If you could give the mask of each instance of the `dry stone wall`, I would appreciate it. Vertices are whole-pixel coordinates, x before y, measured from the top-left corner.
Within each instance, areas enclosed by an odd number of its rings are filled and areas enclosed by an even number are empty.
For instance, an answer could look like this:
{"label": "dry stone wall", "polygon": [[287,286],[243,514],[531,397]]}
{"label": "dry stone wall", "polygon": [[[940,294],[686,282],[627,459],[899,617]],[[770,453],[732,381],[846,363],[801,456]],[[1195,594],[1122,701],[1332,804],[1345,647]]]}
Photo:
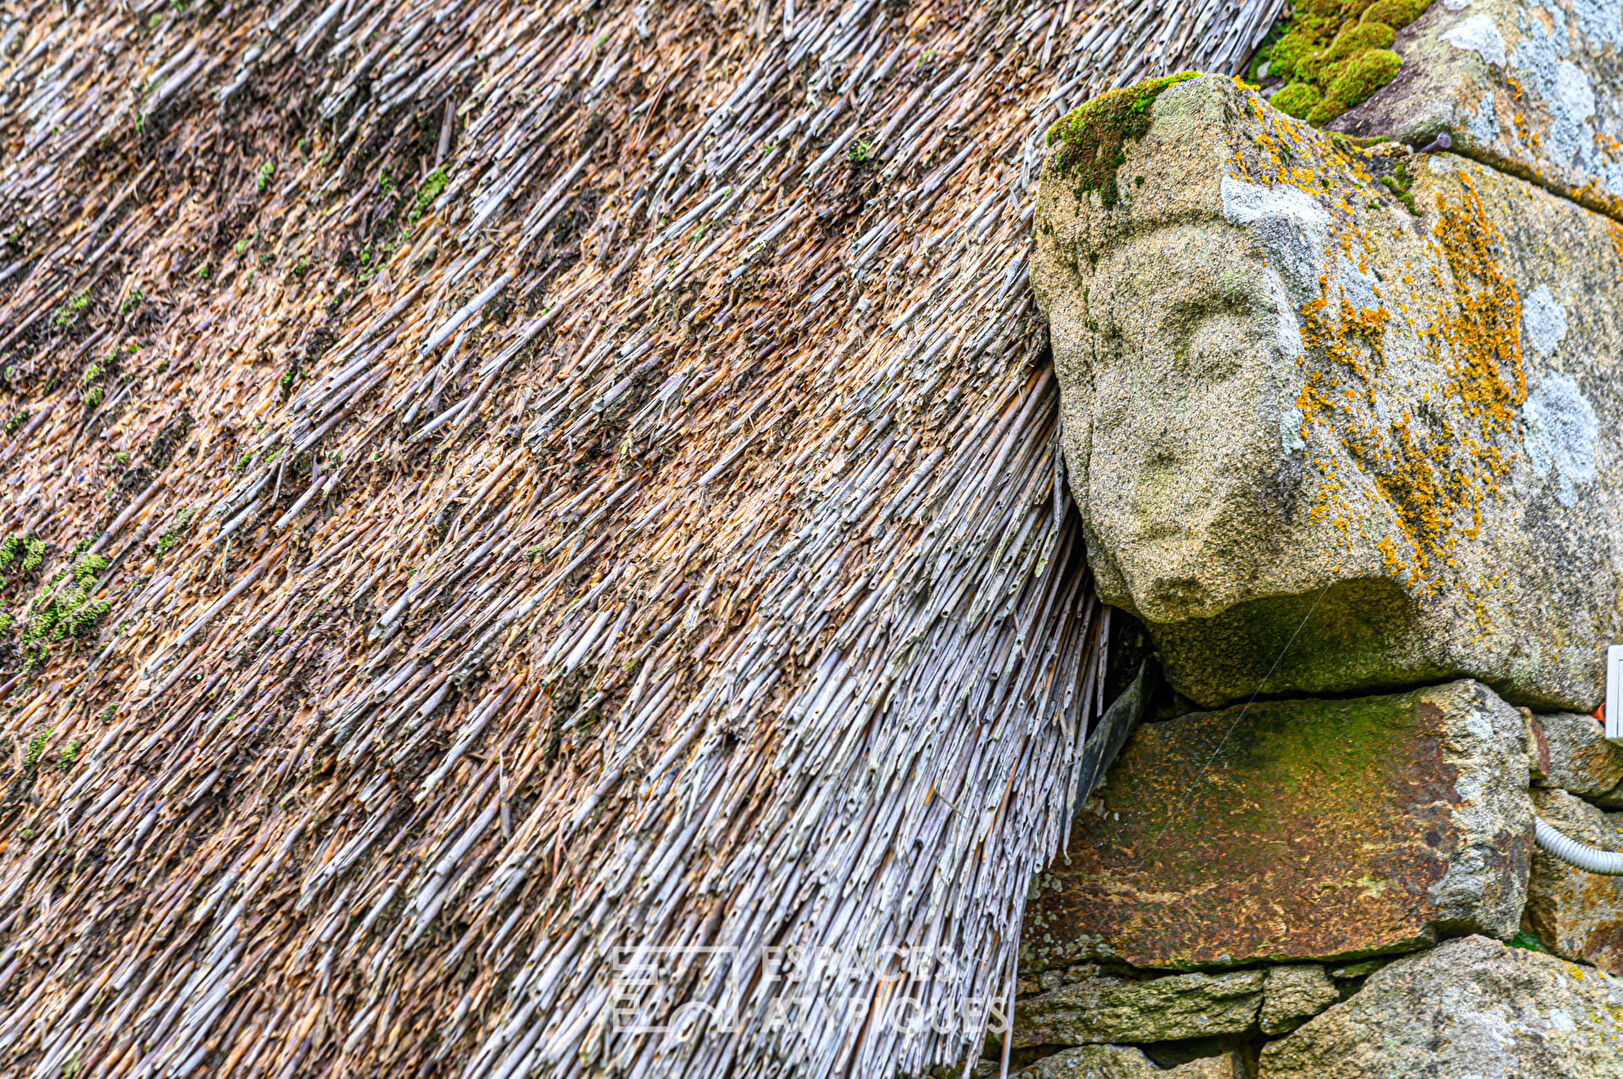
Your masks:
{"label": "dry stone wall", "polygon": [[1623,880],[1582,873],[1534,848],[1534,814],[1593,847],[1623,847],[1623,763],[1596,719],[1604,644],[1623,633],[1623,153],[1623,4],[1572,0],[1443,0],[1399,34],[1400,76],[1321,133],[1272,109],[1254,88],[1218,77],[1172,77],[1109,94],[1056,125],[1039,195],[1032,277],[1063,391],[1064,451],[1101,595],[1143,621],[1178,701],[1212,711],[1150,709],[1074,822],[1067,849],[1032,886],[1022,938],[1020,994],[1006,1051],[1029,1079],[1197,1074],[1251,1079],[1606,1078],[1623,1072]]}

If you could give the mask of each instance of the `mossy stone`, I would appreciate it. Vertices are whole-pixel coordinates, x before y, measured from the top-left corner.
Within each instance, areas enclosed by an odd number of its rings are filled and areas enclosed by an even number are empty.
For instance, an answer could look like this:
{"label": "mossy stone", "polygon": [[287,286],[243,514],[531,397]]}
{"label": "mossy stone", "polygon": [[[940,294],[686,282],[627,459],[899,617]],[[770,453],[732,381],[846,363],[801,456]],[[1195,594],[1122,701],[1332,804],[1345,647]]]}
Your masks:
{"label": "mossy stone", "polygon": [[1396,32],[1392,27],[1380,22],[1365,21],[1345,26],[1337,35],[1328,51],[1330,60],[1336,61],[1351,57],[1368,49],[1387,49],[1395,40]]}
{"label": "mossy stone", "polygon": [[1397,53],[1385,48],[1373,48],[1346,59],[1331,76],[1325,98],[1338,104],[1344,111],[1365,100],[1394,78],[1403,63]]}
{"label": "mossy stone", "polygon": [[1294,14],[1258,53],[1257,66],[1266,61],[1270,75],[1283,79],[1287,84],[1272,100],[1285,113],[1321,127],[1367,99],[1395,75],[1402,62],[1390,48],[1396,40],[1397,28],[1408,24],[1429,6],[1430,0],[1377,0],[1372,4],[1361,1],[1313,0],[1298,6]]}
{"label": "mossy stone", "polygon": [[1086,102],[1054,124],[1046,134],[1046,144],[1055,150],[1049,167],[1068,180],[1079,197],[1089,191],[1098,191],[1107,210],[1120,198],[1115,175],[1125,160],[1124,146],[1127,141],[1141,137],[1150,129],[1152,103],[1167,88],[1198,76],[1198,72],[1183,72],[1112,91]]}
{"label": "mossy stone", "polygon": [[1362,19],[1363,23],[1383,23],[1395,29],[1402,29],[1414,21],[1425,9],[1428,5],[1417,0],[1377,0],[1365,10]]}
{"label": "mossy stone", "polygon": [[1298,82],[1287,85],[1274,94],[1269,102],[1276,108],[1294,118],[1305,119],[1309,113],[1322,99],[1322,95],[1315,85],[1305,82]]}

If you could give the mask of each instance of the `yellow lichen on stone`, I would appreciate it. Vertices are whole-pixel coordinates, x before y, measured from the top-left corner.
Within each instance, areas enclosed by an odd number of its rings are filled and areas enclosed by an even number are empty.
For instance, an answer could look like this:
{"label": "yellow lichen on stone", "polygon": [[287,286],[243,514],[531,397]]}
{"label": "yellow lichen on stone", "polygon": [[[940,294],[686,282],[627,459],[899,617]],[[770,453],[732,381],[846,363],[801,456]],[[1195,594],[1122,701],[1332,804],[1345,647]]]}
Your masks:
{"label": "yellow lichen on stone", "polygon": [[[1437,194],[1428,245],[1433,255],[1432,281],[1448,299],[1435,305],[1420,326],[1413,326],[1408,305],[1373,285],[1377,307],[1355,305],[1343,286],[1321,275],[1320,295],[1299,308],[1304,370],[1295,405],[1303,416],[1302,433],[1317,423],[1345,448],[1353,466],[1368,477],[1388,511],[1396,535],[1373,538],[1390,572],[1400,573],[1423,594],[1437,594],[1445,572],[1459,565],[1454,553],[1459,537],[1475,538],[1481,529],[1483,500],[1492,497],[1510,468],[1507,453],[1518,428],[1518,411],[1527,393],[1519,346],[1520,298],[1495,253],[1503,240],[1488,219],[1467,176],[1455,200]],[[1254,101],[1255,138],[1235,154],[1236,172],[1251,182],[1289,185],[1331,204],[1340,256],[1363,276],[1377,259],[1346,192],[1376,187],[1367,150],[1327,137]],[[1391,382],[1382,344],[1395,312],[1417,331],[1438,375],[1414,392]],[[1346,521],[1353,516],[1332,458],[1313,458],[1320,477],[1314,516],[1331,521],[1351,541]],[[1409,408],[1388,416],[1383,402],[1417,399],[1427,415],[1418,418]],[[1406,272],[1398,280],[1413,289],[1414,275]],[[1457,407],[1425,408],[1431,400]],[[1468,427],[1455,429],[1462,416]]]}

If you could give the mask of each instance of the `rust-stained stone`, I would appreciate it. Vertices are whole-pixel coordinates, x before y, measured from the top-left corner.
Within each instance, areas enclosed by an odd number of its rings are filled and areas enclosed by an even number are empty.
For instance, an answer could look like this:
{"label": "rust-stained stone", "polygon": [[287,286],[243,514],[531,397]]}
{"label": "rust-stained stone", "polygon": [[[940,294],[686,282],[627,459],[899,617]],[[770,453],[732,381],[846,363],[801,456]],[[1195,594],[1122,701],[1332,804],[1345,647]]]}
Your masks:
{"label": "rust-stained stone", "polygon": [[1533,823],[1525,788],[1528,766],[1522,717],[1478,682],[1464,681],[1402,694],[1346,700],[1305,699],[1265,702],[1140,726],[1124,749],[1105,785],[1074,823],[1068,850],[1038,879],[1028,909],[1021,956],[1025,974],[1085,959],[1118,959],[1144,968],[1197,969],[1269,961],[1349,959],[1411,950],[1434,941],[1440,931],[1513,936],[1525,899]]}
{"label": "rust-stained stone", "polygon": [[1550,778],[1553,768],[1552,757],[1548,738],[1538,718],[1525,708],[1519,708],[1525,722],[1529,761],[1529,775],[1531,784],[1538,785]]}
{"label": "rust-stained stone", "polygon": [[1623,791],[1618,787],[1623,781],[1623,749],[1605,741],[1603,724],[1593,716],[1582,714],[1552,714],[1538,717],[1537,721],[1548,747],[1549,763],[1544,779],[1535,778],[1534,785],[1561,789],[1609,807],[1623,805]]}
{"label": "rust-stained stone", "polygon": [[[1534,850],[1525,922],[1542,943],[1557,956],[1593,965],[1612,974],[1623,974],[1623,878],[1583,872],[1562,862],[1542,850]],[[1623,814],[1606,813],[1562,790],[1535,790],[1532,796],[1535,809],[1547,822],[1576,841],[1607,850],[1623,849]]]}

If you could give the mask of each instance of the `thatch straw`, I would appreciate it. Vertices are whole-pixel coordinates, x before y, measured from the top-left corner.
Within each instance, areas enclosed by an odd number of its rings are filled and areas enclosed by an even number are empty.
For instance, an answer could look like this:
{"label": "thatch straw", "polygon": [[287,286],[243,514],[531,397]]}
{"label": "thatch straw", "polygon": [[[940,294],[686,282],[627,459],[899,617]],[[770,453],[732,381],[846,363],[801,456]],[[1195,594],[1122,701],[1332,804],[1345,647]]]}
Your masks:
{"label": "thatch straw", "polygon": [[[710,1027],[683,1044],[615,1032],[605,1007],[616,949],[627,945],[938,947],[975,961],[969,976],[890,987],[860,971],[835,989],[866,1002],[894,992],[942,1005],[1006,990],[1028,879],[1060,845],[1085,731],[1101,700],[1102,635],[1060,466],[1054,387],[1025,283],[1029,197],[1049,121],[1098,90],[1181,67],[1234,70],[1274,16],[1279,0],[960,7],[949,4],[520,6],[490,0],[22,3],[0,12],[0,372],[4,377],[5,535],[20,537],[6,575],[8,784],[0,820],[0,1041],[16,1074],[884,1075],[965,1057],[974,1033],[899,1035],[862,1018],[776,1034],[761,1029],[763,992],[741,991],[742,1034]],[[688,998],[719,1000],[725,984],[692,982]]]}

